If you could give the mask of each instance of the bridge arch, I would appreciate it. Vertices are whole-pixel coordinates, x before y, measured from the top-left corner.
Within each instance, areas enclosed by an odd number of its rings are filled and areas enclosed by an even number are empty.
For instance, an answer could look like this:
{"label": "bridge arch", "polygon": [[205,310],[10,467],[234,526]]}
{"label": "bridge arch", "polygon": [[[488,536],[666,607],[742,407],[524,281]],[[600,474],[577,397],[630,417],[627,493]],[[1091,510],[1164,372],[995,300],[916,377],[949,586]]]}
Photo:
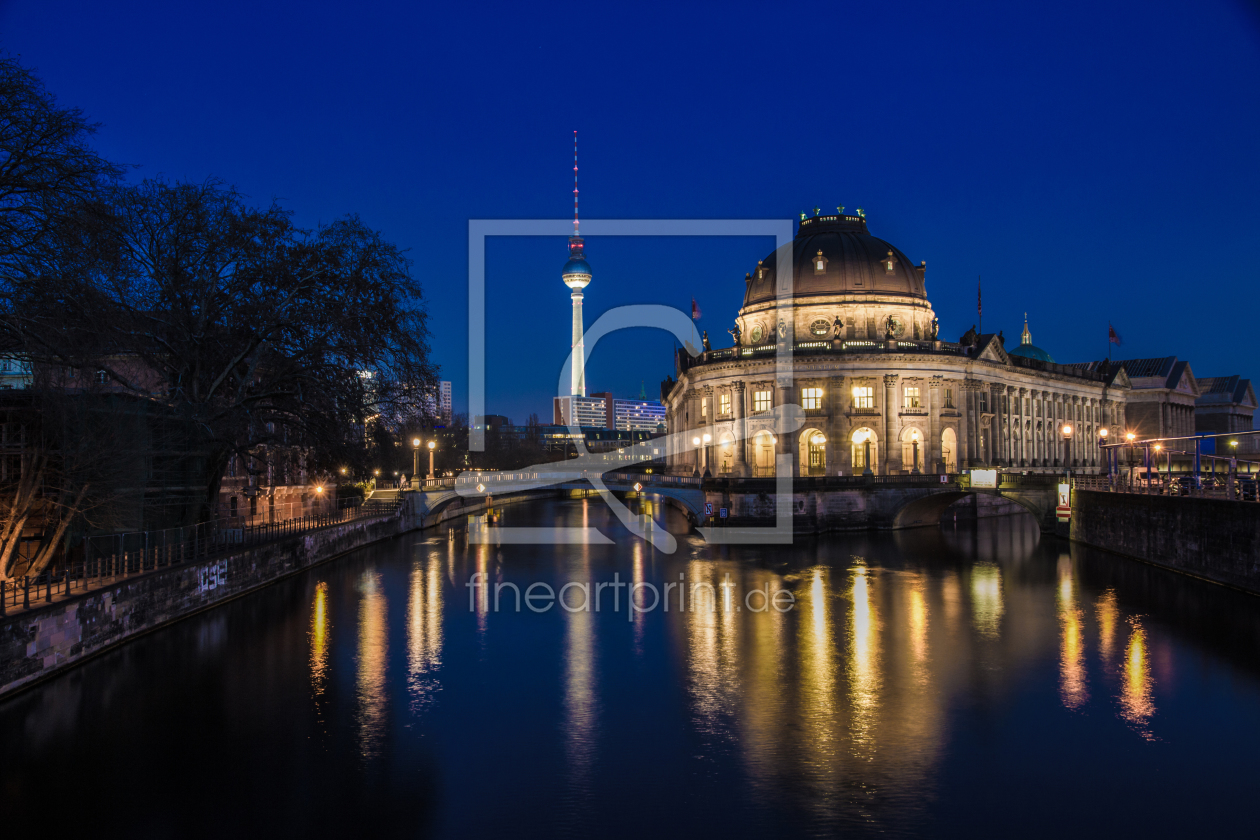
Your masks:
{"label": "bridge arch", "polygon": [[1042,525],[1045,518],[1045,512],[1031,501],[1016,493],[984,494],[971,490],[950,489],[935,492],[909,500],[894,513],[892,523],[894,529],[925,527],[931,527],[939,524],[947,507],[969,496],[994,495],[1018,504],[1026,510]]}

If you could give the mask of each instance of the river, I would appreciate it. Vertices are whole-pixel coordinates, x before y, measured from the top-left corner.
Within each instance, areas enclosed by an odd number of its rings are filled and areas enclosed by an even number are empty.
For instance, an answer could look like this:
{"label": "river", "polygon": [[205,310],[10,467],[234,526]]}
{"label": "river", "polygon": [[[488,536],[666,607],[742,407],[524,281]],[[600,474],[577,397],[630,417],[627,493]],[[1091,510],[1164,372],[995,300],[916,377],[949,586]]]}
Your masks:
{"label": "river", "polygon": [[[371,547],[132,642],[0,705],[0,816],[9,836],[106,837],[849,836],[1065,837],[1253,836],[1260,764],[1260,599],[1040,535],[1027,515],[893,533],[824,535],[785,546],[709,546],[672,512],[666,524],[680,537],[677,553],[663,555],[620,528],[599,499],[529,503],[506,508],[504,525],[596,526],[614,545],[477,545],[462,531],[432,530]],[[545,597],[570,582],[563,608]],[[586,583],[601,609],[584,609]],[[514,606],[532,583],[534,600]]]}

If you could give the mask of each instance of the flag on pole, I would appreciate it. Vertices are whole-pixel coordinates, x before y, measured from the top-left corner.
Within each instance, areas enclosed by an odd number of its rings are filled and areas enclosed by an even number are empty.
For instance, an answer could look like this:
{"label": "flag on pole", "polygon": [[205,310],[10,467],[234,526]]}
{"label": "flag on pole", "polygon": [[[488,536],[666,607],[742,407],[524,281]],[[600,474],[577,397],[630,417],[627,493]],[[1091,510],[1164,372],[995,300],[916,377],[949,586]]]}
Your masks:
{"label": "flag on pole", "polygon": [[1109,322],[1109,343],[1113,343],[1119,346],[1123,344],[1120,336],[1115,329]]}
{"label": "flag on pole", "polygon": [[978,321],[982,332],[982,297],[981,278],[978,274],[977,293],[977,299]]}
{"label": "flag on pole", "polygon": [[692,303],[692,307],[691,318],[694,320],[698,320],[702,317],[701,312],[696,301],[693,296]]}

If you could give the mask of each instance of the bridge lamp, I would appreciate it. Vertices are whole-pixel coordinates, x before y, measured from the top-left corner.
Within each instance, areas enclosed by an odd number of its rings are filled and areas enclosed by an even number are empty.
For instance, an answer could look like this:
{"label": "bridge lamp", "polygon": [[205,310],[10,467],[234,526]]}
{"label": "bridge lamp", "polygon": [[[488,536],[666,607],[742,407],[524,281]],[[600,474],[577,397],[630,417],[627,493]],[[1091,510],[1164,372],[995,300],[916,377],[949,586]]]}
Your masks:
{"label": "bridge lamp", "polygon": [[1065,470],[1070,473],[1071,455],[1070,457],[1071,447],[1071,438],[1073,431],[1071,424],[1064,424],[1061,429],[1064,442],[1064,462]]}
{"label": "bridge lamp", "polygon": [[436,443],[434,440],[430,440],[427,445],[429,450],[429,469],[428,478],[431,479],[435,478],[434,465],[434,454]]}
{"label": "bridge lamp", "polygon": [[321,494],[325,491],[322,485],[318,485],[320,486],[316,486],[315,491],[317,494]]}
{"label": "bridge lamp", "polygon": [[419,473],[419,449],[421,445],[421,440],[418,436],[411,440],[413,447],[413,466],[412,477],[414,481],[417,478]]}
{"label": "bridge lamp", "polygon": [[920,474],[919,465],[919,432],[916,428],[911,431],[912,455],[912,474]]}
{"label": "bridge lamp", "polygon": [[708,450],[712,437],[708,432],[702,435],[704,447],[704,476],[707,477],[711,474],[708,465]]}
{"label": "bridge lamp", "polygon": [[[692,443],[694,447],[699,448],[701,444],[701,439],[697,436],[692,438]],[[698,466],[693,468],[693,475],[698,475],[700,474]]]}

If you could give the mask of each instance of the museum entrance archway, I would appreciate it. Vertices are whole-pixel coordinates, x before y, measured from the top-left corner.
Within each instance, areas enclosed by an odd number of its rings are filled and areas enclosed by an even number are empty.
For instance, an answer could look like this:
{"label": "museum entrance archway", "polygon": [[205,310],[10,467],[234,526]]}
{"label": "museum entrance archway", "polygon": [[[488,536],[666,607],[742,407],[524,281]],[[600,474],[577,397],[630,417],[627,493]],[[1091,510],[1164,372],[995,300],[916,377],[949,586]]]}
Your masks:
{"label": "museum entrance archway", "polygon": [[827,472],[826,444],[827,440],[825,434],[817,428],[806,428],[799,437],[799,475],[804,476],[825,476]]}
{"label": "museum entrance archway", "polygon": [[873,473],[878,473],[878,460],[877,441],[874,431],[867,427],[861,427],[853,432],[851,436],[851,453],[854,475],[864,474],[868,468]]}
{"label": "museum entrance archway", "polygon": [[769,477],[774,476],[775,466],[775,445],[776,441],[773,435],[764,430],[757,432],[753,439],[754,457],[754,476]]}

